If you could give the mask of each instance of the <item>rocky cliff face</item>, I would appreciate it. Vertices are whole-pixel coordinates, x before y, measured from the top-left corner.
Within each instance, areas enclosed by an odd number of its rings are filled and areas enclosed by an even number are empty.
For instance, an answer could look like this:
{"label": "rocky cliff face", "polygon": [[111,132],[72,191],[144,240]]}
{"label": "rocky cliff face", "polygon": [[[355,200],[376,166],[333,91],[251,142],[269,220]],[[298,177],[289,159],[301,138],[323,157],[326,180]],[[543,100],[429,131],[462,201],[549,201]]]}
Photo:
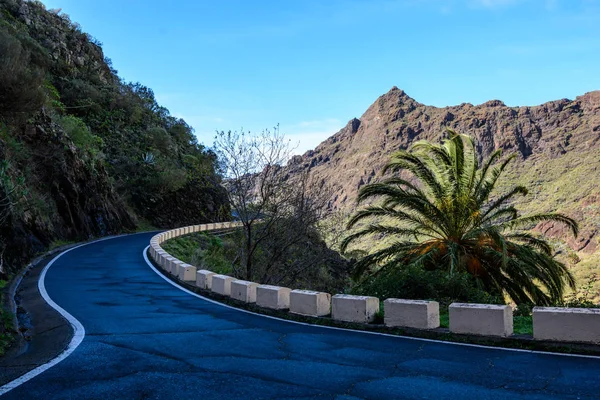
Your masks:
{"label": "rocky cliff face", "polygon": [[480,105],[465,104],[442,108],[423,105],[410,97],[403,91],[395,87],[375,101],[360,118],[351,120],[344,128],[322,143],[315,149],[293,159],[288,166],[292,172],[309,169],[324,180],[335,185],[335,193],[331,201],[332,208],[353,211],[357,193],[361,186],[379,179],[381,169],[395,150],[408,148],[415,141],[422,140],[439,141],[445,127],[476,137],[478,151],[483,158],[498,148],[506,153],[517,153],[519,157],[505,176],[505,186],[519,183],[531,188],[531,196],[518,207],[525,212],[559,211],[575,217],[581,223],[582,233],[578,239],[569,238],[559,227],[542,225],[536,228],[567,240],[570,248],[560,249],[581,266],[580,281],[593,280],[597,271],[596,262],[600,260],[599,254],[600,208],[599,170],[600,164],[600,91],[590,92],[573,100],[563,99],[531,107],[509,107],[496,99]]}
{"label": "rocky cliff face", "polygon": [[[55,240],[81,240],[118,233],[127,230],[135,229],[136,225],[132,216],[127,210],[124,203],[114,191],[109,176],[101,163],[90,165],[83,160],[79,151],[61,128],[42,115],[38,115],[35,119],[22,126],[21,131],[22,144],[31,158],[24,160],[29,164],[28,179],[22,186],[24,201],[15,205],[14,209],[9,211],[0,231],[3,254],[4,273],[16,269],[33,254],[44,251]],[[13,150],[0,143],[0,159],[5,160]],[[12,163],[10,168],[17,168]]]}

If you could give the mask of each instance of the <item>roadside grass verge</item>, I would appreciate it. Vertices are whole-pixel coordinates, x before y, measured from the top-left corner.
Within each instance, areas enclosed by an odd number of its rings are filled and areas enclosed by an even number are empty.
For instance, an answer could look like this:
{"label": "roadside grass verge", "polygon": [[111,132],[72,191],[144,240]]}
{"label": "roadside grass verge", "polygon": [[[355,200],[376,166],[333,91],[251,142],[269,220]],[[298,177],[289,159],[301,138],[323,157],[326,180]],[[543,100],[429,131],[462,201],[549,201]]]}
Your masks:
{"label": "roadside grass verge", "polygon": [[225,255],[225,248],[226,244],[222,238],[205,232],[198,232],[171,239],[161,244],[161,247],[171,255],[188,264],[195,266],[200,269],[209,269],[214,272],[220,274],[229,274],[233,272],[233,268],[231,264],[227,259]]}

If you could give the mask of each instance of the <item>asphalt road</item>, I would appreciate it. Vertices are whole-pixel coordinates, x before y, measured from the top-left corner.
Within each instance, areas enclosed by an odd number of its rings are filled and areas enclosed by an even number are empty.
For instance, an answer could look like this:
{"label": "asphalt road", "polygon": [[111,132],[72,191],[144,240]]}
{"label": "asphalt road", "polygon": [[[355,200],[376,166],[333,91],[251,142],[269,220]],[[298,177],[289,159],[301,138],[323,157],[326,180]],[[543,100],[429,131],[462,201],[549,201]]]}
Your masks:
{"label": "asphalt road", "polygon": [[2,399],[272,399],[296,398],[353,399],[575,399],[600,398],[600,359],[595,359],[473,347],[312,327],[267,318],[224,307],[193,296],[174,287],[159,276],[147,265],[142,255],[151,235],[140,234],[94,243],[74,250],[62,256],[48,270],[45,282],[48,293],[53,300],[77,319],[85,327],[86,335],[79,347],[65,360],[4,395]]}

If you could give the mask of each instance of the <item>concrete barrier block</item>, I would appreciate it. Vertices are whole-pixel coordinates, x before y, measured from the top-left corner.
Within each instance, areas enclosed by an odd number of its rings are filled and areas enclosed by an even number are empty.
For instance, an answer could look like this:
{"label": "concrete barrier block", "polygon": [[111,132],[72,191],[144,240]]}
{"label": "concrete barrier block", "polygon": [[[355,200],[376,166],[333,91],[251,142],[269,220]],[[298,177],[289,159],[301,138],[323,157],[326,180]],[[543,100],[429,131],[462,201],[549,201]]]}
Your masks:
{"label": "concrete barrier block", "polygon": [[434,329],[440,327],[439,308],[439,303],[434,301],[412,300],[397,299],[392,298],[384,300],[384,325],[391,327],[407,327],[421,329]]}
{"label": "concrete barrier block", "polygon": [[212,284],[211,291],[215,293],[227,296],[231,296],[231,282],[235,280],[235,278],[229,276],[223,275],[218,275],[216,274],[212,276]]}
{"label": "concrete barrier block", "polygon": [[449,323],[451,332],[457,333],[483,335],[507,337],[513,334],[513,323],[512,308],[509,306],[482,304],[452,303],[449,307]]}
{"label": "concrete barrier block", "polygon": [[593,343],[600,343],[600,308],[575,308],[553,307],[534,307],[533,312],[533,335],[534,339],[544,340],[567,341]]}
{"label": "concrete barrier block", "polygon": [[169,270],[169,263],[168,265],[169,259],[168,261],[167,255],[163,254],[162,253],[159,257],[159,264],[161,268],[162,269],[168,272]]}
{"label": "concrete barrier block", "polygon": [[257,296],[256,301],[257,305],[263,307],[273,309],[288,309],[290,306],[290,294],[291,290],[290,288],[268,285],[259,285],[257,288]]}
{"label": "concrete barrier block", "polygon": [[161,264],[160,264],[163,270],[167,271],[165,272],[170,272],[170,256],[166,255],[161,255]]}
{"label": "concrete barrier block", "polygon": [[175,258],[171,261],[171,264],[170,273],[176,277],[180,276],[179,275],[179,269],[184,263],[181,261]]}
{"label": "concrete barrier block", "polygon": [[216,274],[212,272],[207,270],[198,270],[196,273],[196,286],[202,289],[206,289],[210,290],[212,287],[212,277]]}
{"label": "concrete barrier block", "polygon": [[167,262],[166,267],[165,269],[168,273],[173,274],[175,270],[175,262],[178,261],[178,260],[171,256],[169,256],[167,258]]}
{"label": "concrete barrier block", "polygon": [[360,296],[341,294],[336,294],[331,299],[331,309],[332,319],[343,321],[352,322],[368,323],[373,321],[377,312],[378,312],[380,303],[378,298],[369,296]]}
{"label": "concrete barrier block", "polygon": [[170,264],[173,258],[169,255],[168,254],[165,254],[161,255],[161,265],[162,267],[165,271],[170,273],[171,269],[171,264]]}
{"label": "concrete barrier block", "polygon": [[203,224],[201,225],[200,226],[199,232],[200,231],[207,231],[208,229],[208,228],[207,224]]}
{"label": "concrete barrier block", "polygon": [[327,293],[304,290],[292,290],[290,293],[290,312],[303,315],[314,316],[322,316],[330,314],[331,295]]}
{"label": "concrete barrier block", "polygon": [[194,266],[184,263],[179,267],[178,276],[178,278],[183,281],[194,281],[196,280],[196,276],[197,268]]}
{"label": "concrete barrier block", "polygon": [[258,284],[257,283],[241,280],[235,280],[231,282],[231,298],[248,303],[256,303],[257,288]]}

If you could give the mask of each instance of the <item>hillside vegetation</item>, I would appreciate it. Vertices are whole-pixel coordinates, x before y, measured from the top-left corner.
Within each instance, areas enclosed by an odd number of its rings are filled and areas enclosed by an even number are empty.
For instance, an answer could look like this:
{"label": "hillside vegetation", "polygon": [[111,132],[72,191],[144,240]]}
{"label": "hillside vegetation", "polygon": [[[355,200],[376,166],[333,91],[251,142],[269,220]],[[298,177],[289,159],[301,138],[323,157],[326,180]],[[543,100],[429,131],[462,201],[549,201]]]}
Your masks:
{"label": "hillside vegetation", "polygon": [[140,84],[122,81],[103,53],[101,43],[85,32],[65,14],[46,8],[38,1],[2,0],[0,4],[0,223],[0,275],[6,275],[22,266],[26,259],[57,241],[73,241],[125,231],[133,231],[141,226],[168,227],[217,220],[229,216],[225,193],[216,170],[216,155],[197,142],[192,128],[183,120],[171,116],[168,110],[158,104],[151,89]]}

